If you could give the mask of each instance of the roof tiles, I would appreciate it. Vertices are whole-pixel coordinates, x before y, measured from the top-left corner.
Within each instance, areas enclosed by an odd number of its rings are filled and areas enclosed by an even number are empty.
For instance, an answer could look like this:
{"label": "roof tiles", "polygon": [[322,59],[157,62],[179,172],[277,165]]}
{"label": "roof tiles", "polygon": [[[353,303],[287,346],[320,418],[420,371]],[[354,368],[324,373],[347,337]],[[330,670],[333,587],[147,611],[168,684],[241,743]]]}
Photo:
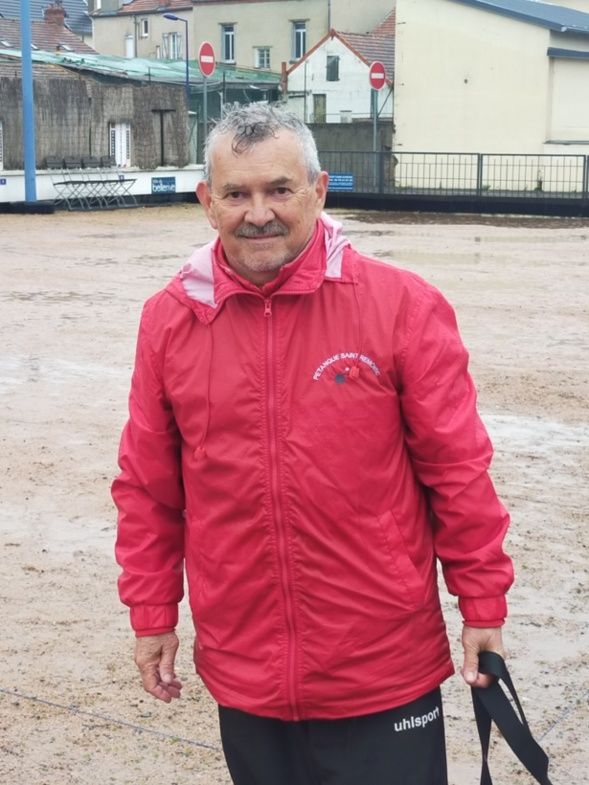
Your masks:
{"label": "roof tiles", "polygon": [[394,69],[395,38],[391,36],[375,35],[374,33],[368,34],[347,34],[340,33],[339,36],[348,46],[358,54],[369,64],[376,61],[383,62],[388,79],[392,80]]}
{"label": "roof tiles", "polygon": [[[49,22],[34,20],[31,24],[31,39],[33,46],[42,51],[57,51],[61,49],[64,53],[68,51],[82,54],[87,53],[94,53],[96,52],[69,29]],[[21,29],[20,20],[4,19],[0,17],[0,50],[21,50]]]}
{"label": "roof tiles", "polygon": [[[86,0],[62,0],[62,4],[66,14],[66,26],[79,35],[85,35],[90,36],[92,33],[92,21],[89,16]],[[21,20],[21,0],[1,0],[1,16],[8,20]],[[31,20],[44,20],[43,10],[50,5],[51,0],[30,0],[30,14]]]}
{"label": "roof tiles", "polygon": [[152,13],[157,13],[161,14],[170,12],[185,11],[192,11],[193,3],[188,0],[135,0],[122,6],[114,12],[97,11],[92,14],[92,16],[128,15]]}

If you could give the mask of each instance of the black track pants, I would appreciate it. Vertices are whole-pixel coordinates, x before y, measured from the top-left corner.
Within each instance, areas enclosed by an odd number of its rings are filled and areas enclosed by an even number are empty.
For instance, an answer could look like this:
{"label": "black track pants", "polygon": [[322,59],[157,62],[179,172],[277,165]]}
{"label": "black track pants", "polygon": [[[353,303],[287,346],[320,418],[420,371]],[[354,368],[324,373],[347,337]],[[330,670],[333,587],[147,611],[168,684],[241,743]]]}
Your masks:
{"label": "black track pants", "polygon": [[447,785],[447,772],[443,714],[440,690],[436,690],[409,704],[374,714],[335,720],[313,720],[290,722],[261,717],[219,706],[220,725],[223,749],[234,785]]}

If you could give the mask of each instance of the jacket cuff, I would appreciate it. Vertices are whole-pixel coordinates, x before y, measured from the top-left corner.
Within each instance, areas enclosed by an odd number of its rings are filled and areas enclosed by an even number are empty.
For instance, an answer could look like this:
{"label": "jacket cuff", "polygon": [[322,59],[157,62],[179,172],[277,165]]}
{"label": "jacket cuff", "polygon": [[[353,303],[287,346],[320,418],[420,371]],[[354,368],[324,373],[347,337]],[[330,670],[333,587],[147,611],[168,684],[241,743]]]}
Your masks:
{"label": "jacket cuff", "polygon": [[507,613],[507,603],[505,595],[501,595],[494,597],[481,598],[465,597],[459,597],[458,604],[465,624],[469,626],[481,628],[503,626]]}
{"label": "jacket cuff", "polygon": [[178,607],[175,603],[168,605],[139,605],[131,607],[130,612],[130,623],[138,638],[149,635],[160,634],[174,630],[178,622]]}

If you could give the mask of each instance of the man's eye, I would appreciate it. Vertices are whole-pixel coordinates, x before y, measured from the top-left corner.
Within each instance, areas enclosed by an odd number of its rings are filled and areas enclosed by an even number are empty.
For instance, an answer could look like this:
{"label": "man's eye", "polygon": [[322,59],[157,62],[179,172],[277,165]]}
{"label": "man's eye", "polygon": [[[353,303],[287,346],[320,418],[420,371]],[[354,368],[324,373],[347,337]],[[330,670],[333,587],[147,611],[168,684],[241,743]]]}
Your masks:
{"label": "man's eye", "polygon": [[280,196],[285,195],[289,193],[289,189],[285,187],[279,187],[274,190],[274,193]]}
{"label": "man's eye", "polygon": [[228,193],[228,198],[235,200],[241,198],[242,194],[241,192],[234,191]]}

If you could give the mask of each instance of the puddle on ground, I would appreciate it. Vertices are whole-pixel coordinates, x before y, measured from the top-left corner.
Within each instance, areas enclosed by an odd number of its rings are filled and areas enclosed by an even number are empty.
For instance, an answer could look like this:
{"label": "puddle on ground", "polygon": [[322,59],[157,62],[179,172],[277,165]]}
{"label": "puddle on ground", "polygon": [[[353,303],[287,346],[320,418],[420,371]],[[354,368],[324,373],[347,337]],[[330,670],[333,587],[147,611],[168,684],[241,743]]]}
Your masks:
{"label": "puddle on ground", "polygon": [[72,291],[67,292],[59,291],[10,291],[4,292],[0,295],[0,301],[9,302],[38,302],[52,304],[56,303],[79,302],[90,304],[99,301],[112,301],[114,293],[96,292],[84,293]]}
{"label": "puddle on ground", "polygon": [[6,392],[11,387],[29,383],[47,382],[61,384],[74,380],[87,379],[101,380],[106,378],[115,379],[129,378],[129,368],[119,369],[112,366],[95,363],[77,362],[60,359],[42,358],[36,355],[6,355],[0,357],[0,391]]}
{"label": "puddle on ground", "polygon": [[112,551],[115,533],[115,512],[110,520],[77,517],[73,519],[59,516],[59,512],[53,511],[45,513],[33,512],[24,505],[9,504],[2,502],[0,506],[0,530],[6,546],[19,546],[24,540],[37,542],[39,550],[54,556],[72,555],[76,552],[90,549],[108,553]]}
{"label": "puddle on ground", "polygon": [[558,452],[580,450],[589,447],[589,424],[579,424],[573,425],[543,418],[535,418],[512,414],[485,413],[481,411],[481,416],[495,445],[508,452],[523,452],[541,455],[550,455]]}
{"label": "puddle on ground", "polygon": [[386,224],[399,224],[480,225],[517,228],[552,229],[561,229],[589,227],[589,218],[541,216],[522,216],[471,214],[441,213],[361,211],[361,212],[342,210],[330,210],[330,214],[335,215],[338,219],[352,220],[367,224],[381,223]]}

